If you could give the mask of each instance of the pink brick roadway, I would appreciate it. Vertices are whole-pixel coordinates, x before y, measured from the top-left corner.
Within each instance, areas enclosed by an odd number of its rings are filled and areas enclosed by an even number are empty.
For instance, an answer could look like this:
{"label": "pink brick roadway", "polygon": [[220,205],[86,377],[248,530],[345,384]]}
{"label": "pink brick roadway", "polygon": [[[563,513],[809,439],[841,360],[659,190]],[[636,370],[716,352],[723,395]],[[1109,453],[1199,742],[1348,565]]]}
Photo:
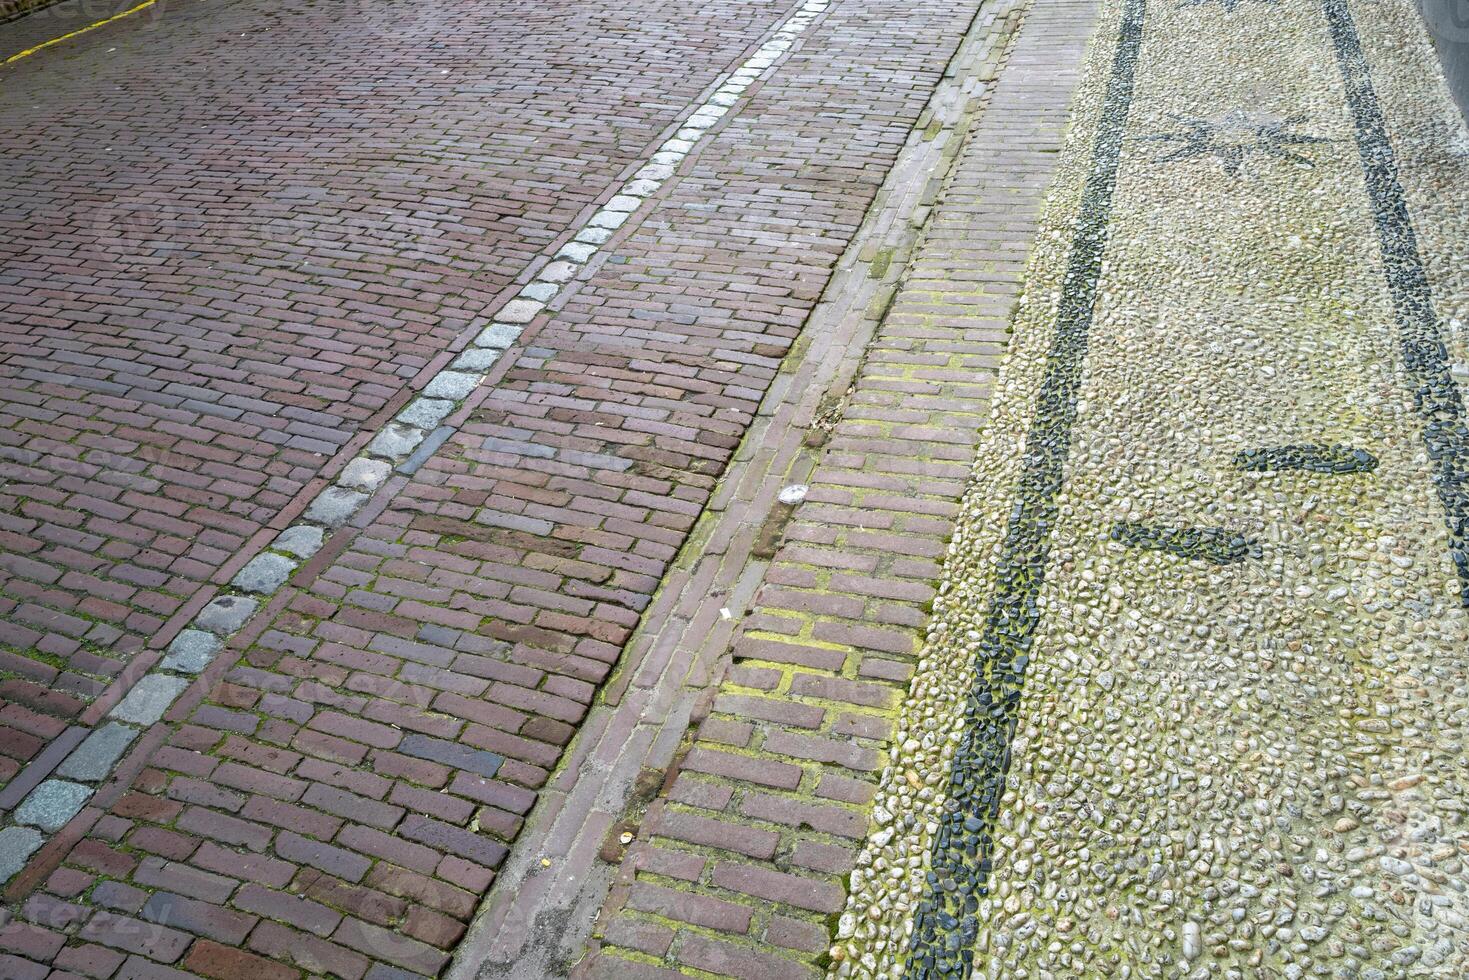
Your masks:
{"label": "pink brick roadway", "polygon": [[[990,6],[833,0],[751,84],[446,420],[262,606],[159,721],[146,722],[117,769],[34,853],[7,888],[0,977],[355,977],[439,974],[487,892],[485,919],[455,968],[532,961],[531,905],[635,837],[583,968],[599,975],[670,975],[680,965],[730,977],[814,976],[983,409],[1029,224],[1063,125],[1087,5],[1047,5],[1027,18],[997,85],[990,85],[1015,20]],[[334,5],[176,2],[0,68],[0,804],[13,811],[158,658],[162,649],[533,278],[799,5],[725,0],[711,5],[512,2]],[[858,279],[905,283],[863,358],[873,321],[811,317],[844,252]],[[959,145],[929,101],[968,30],[981,54],[952,93],[976,127],[945,190],[933,183]],[[619,794],[564,811],[595,747],[660,795],[644,817]],[[810,491],[773,554],[770,492],[794,471],[813,472]],[[883,181],[879,208],[907,194],[893,249],[856,238]],[[682,707],[660,727],[617,710],[640,687]],[[825,387],[792,388],[809,350],[833,350]],[[916,175],[890,171],[905,146],[948,140]],[[604,682],[625,656],[626,669],[548,788]],[[832,436],[821,450],[797,450],[818,410]],[[42,17],[76,20],[70,3],[0,29],[35,31]],[[788,452],[739,453],[748,426]],[[717,638],[690,668],[690,629]],[[687,576],[679,551],[720,554]],[[518,919],[504,912],[542,867]],[[677,751],[691,712],[702,718],[693,745]]]}

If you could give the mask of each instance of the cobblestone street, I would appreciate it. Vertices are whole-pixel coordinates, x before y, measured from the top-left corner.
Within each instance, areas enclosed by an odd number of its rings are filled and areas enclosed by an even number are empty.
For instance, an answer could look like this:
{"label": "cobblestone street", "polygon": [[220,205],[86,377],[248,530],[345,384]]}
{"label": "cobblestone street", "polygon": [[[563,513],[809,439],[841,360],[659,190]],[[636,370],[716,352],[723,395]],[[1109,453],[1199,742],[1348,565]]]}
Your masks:
{"label": "cobblestone street", "polygon": [[544,978],[1460,978],[1469,974],[1469,427],[1469,138],[1419,17],[1408,0],[637,0],[61,0],[0,26],[0,980]]}

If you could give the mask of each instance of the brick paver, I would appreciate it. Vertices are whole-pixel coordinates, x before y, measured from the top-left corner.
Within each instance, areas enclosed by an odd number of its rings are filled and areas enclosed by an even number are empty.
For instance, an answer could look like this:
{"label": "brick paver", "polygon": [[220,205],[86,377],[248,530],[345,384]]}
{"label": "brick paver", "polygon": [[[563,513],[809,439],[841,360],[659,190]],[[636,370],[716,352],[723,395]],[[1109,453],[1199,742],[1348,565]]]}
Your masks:
{"label": "brick paver", "polygon": [[1095,15],[1093,3],[1031,6],[975,128],[969,133],[888,314],[879,328],[810,481],[810,491],[785,530],[709,710],[643,820],[597,926],[601,945],[581,967],[584,977],[679,976],[687,968],[748,980],[824,976],[832,919],[846,904],[845,880],[868,830],[877,774],[886,762],[895,714],[923,634],[927,608],[986,415],[990,388],[1046,186],[1068,119],[1068,106]]}
{"label": "brick paver", "polygon": [[[230,641],[230,650],[130,750],[114,776],[7,889],[20,917],[4,946],[24,971],[42,963],[99,976],[162,975],[433,975],[443,968],[559,759],[688,536],[976,9],[942,0],[894,6],[839,2],[697,155],[657,202],[505,357],[452,419],[458,430],[413,476],[397,476]],[[321,254],[302,236],[244,238],[258,263],[222,262],[187,230],[184,254],[126,274],[67,255],[28,258],[73,270],[57,306],[73,311],[116,293],[149,313],[88,309],[123,325],[133,359],[154,365],[159,388],[125,365],[86,361],[112,335],[27,311],[26,337],[69,346],[66,388],[27,338],[12,354],[17,404],[32,414],[15,431],[60,459],[141,460],[114,496],[129,513],[74,518],[104,556],[154,500],[188,503],[174,518],[200,527],[148,530],[182,543],[162,571],[179,601],[197,584],[229,576],[254,528],[266,525],[399,402],[464,327],[685,102],[669,93],[697,90],[697,67],[760,30],[760,17],[733,11],[465,4],[389,45],[414,77],[357,89],[351,44],[382,46],[386,20],[325,45],[277,45],[322,78],[275,87],[207,85],[243,113],[228,134],[260,173],[314,171],[322,159],[271,158],[315,134],[340,170],[305,210],[353,201],[383,236],[422,226],[417,256],[379,253],[380,239]],[[709,869],[723,890],[803,908],[773,924],[774,933],[811,946],[810,914],[840,902],[840,890],[756,864],[729,861]],[[44,513],[28,498],[11,512],[46,527],[45,515],[73,515],[107,483],[102,476],[56,475]],[[59,617],[70,586],[36,589],[57,546],[32,548],[6,586]],[[782,752],[858,766],[876,765],[871,747],[790,730]],[[142,621],[132,593],[115,599],[111,662],[154,633],[177,604]],[[799,763],[756,773],[773,792],[739,801],[756,822],[789,810]],[[922,585],[897,587],[853,568],[850,601],[900,609],[922,604]],[[267,178],[234,190],[192,185],[178,196],[296,209]],[[234,7],[163,27],[218,47],[253,7]],[[16,727],[41,727],[69,709],[15,683]],[[225,165],[196,131],[155,179]],[[706,970],[749,954],[710,939],[678,945]],[[143,67],[187,52],[105,35],[95,32]],[[824,602],[799,576],[767,585],[767,605],[788,594],[794,610]],[[695,68],[670,81],[649,64],[665,34]],[[277,135],[280,117],[304,96],[321,96],[311,126]],[[499,80],[443,87],[420,70],[467,72],[466,60]],[[707,750],[685,764],[737,777],[742,756]],[[118,275],[168,279],[149,303],[118,290]],[[768,861],[777,832],[762,826],[741,838],[747,859]],[[188,378],[176,350],[149,346],[159,328],[190,338]],[[95,180],[61,168],[49,208],[76,215],[65,181]],[[152,536],[96,575],[106,583],[158,545]],[[738,924],[738,901],[699,902],[708,923]],[[220,62],[249,78],[261,38]],[[77,127],[73,147],[84,169],[101,144]],[[909,522],[943,536],[927,505],[909,505]],[[638,901],[665,909],[667,885],[651,882]],[[414,181],[386,162],[411,151]],[[288,267],[333,262],[350,277]],[[126,82],[121,60],[89,70]],[[156,120],[141,119],[147,140],[163,140]],[[240,455],[214,460],[211,447],[238,445]],[[278,398],[273,413],[238,400]],[[161,271],[176,259],[195,281]],[[282,303],[241,311],[280,290]],[[97,686],[73,684],[76,705]],[[113,445],[120,424],[136,446]],[[239,419],[209,410],[240,404]]]}
{"label": "brick paver", "polygon": [[[166,644],[186,605],[240,564],[345,458],[354,438],[389,417],[477,316],[503,298],[514,279],[631,165],[707,84],[787,9],[774,1],[701,4],[451,3],[324,6],[179,0],[4,68],[7,99],[0,121],[0,181],[8,188],[0,221],[0,416],[4,453],[1,671],[6,699],[51,716],[75,716],[143,646]],[[32,32],[40,22],[26,17],[3,30]],[[24,739],[5,758],[25,760]]]}
{"label": "brick paver", "polygon": [[560,974],[578,957],[609,884],[610,872],[641,806],[675,758],[690,719],[707,715],[714,692],[709,686],[728,666],[731,639],[768,565],[769,548],[791,508],[777,500],[782,488],[808,480],[831,407],[852,382],[944,173],[977,106],[984,102],[1018,9],[985,5],[976,15],[924,112],[918,117],[858,237],[850,243],[818,307],[808,319],[800,343],[787,358],[691,539],[671,568],[626,649],[614,680],[601,691],[570,752],[542,793],[518,845],[457,957],[453,976],[539,977]]}

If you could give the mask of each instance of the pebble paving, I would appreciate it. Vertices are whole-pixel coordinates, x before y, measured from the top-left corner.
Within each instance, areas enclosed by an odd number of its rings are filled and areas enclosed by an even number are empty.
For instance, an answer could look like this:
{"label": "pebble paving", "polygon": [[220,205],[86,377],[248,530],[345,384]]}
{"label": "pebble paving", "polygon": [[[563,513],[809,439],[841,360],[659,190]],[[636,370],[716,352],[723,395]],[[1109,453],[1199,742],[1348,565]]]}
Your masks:
{"label": "pebble paving", "polygon": [[1469,567],[1465,563],[1464,438],[1466,135],[1412,6],[1395,2],[1207,3],[1124,0],[1107,5],[1030,269],[990,426],[952,543],[931,624],[830,956],[832,977],[1461,977],[1469,973],[1469,838],[1464,736],[1469,719]]}

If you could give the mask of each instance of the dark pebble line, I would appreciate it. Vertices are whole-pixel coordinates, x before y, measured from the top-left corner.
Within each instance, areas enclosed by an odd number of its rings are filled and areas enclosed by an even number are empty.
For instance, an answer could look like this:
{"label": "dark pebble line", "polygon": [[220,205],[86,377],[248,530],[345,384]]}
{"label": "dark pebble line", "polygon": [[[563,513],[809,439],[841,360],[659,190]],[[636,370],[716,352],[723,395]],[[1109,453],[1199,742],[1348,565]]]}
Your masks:
{"label": "dark pebble line", "polygon": [[914,914],[914,929],[904,975],[911,979],[968,977],[973,969],[979,900],[987,893],[993,846],[992,832],[1010,762],[1010,748],[1031,644],[1040,614],[1037,600],[1058,515],[1057,498],[1070,445],[1118,171],[1143,31],[1145,0],[1124,0],[1121,26],[1059,302],[1055,335],[1048,355],[1019,480],[974,666],[973,685],[964,710],[965,731],[953,758],[948,791],[931,854],[924,896]]}
{"label": "dark pebble line", "polygon": [[1242,451],[1234,457],[1235,467],[1245,471],[1305,471],[1329,474],[1344,474],[1373,471],[1378,465],[1378,459],[1366,450],[1345,445],[1299,444]]}
{"label": "dark pebble line", "polygon": [[1136,523],[1117,522],[1111,530],[1109,537],[1130,547],[1167,552],[1181,558],[1203,561],[1218,565],[1234,564],[1251,557],[1260,557],[1261,549],[1255,541],[1229,529],[1213,527],[1159,527]]}
{"label": "dark pebble line", "polygon": [[1401,354],[1413,387],[1415,408],[1423,423],[1422,435],[1433,469],[1433,481],[1444,510],[1450,539],[1449,550],[1459,578],[1461,603],[1469,608],[1469,431],[1466,427],[1462,395],[1450,372],[1448,354],[1439,325],[1380,106],[1346,0],[1322,0],[1356,130],[1356,140],[1378,232],[1385,277],[1393,298]]}

